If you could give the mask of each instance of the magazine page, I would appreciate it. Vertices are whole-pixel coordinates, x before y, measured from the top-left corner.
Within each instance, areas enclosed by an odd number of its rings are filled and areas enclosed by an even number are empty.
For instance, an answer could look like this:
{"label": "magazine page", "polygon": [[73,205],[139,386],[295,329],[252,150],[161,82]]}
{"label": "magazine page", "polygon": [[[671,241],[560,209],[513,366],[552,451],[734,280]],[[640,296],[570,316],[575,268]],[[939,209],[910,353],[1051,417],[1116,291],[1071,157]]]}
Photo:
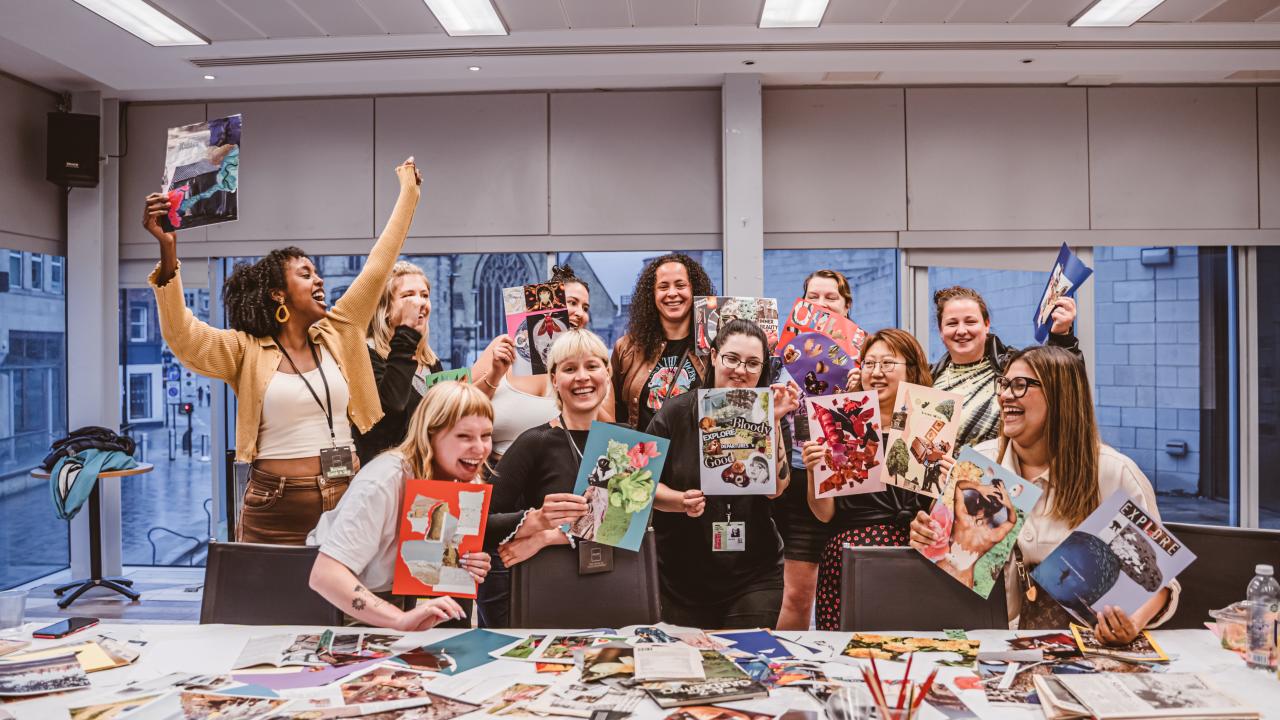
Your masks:
{"label": "magazine page", "polygon": [[701,488],[706,495],[771,495],[777,493],[774,426],[772,396],[769,388],[715,388],[698,390],[699,445]]}
{"label": "magazine page", "polygon": [[568,313],[562,284],[557,282],[547,282],[503,289],[503,297],[508,331],[515,345],[517,355],[510,371],[517,375],[538,375],[547,373],[547,354],[556,337],[570,328]]}
{"label": "magazine page", "polygon": [[492,662],[496,659],[491,653],[509,647],[516,638],[510,635],[477,628],[458,633],[442,640],[410,650],[400,652],[395,659],[416,669],[435,672],[445,675],[456,675]]}
{"label": "magazine page", "polygon": [[581,653],[581,681],[594,683],[610,677],[633,677],[635,673],[635,647],[625,642],[611,642],[606,644],[589,647],[574,652]]}
{"label": "magazine page", "polygon": [[574,652],[616,641],[621,641],[625,642],[625,638],[595,633],[563,633],[548,635],[527,660],[538,663],[553,663],[571,665],[575,663]]}
{"label": "magazine page", "polygon": [[19,697],[81,689],[90,687],[90,682],[84,670],[74,654],[67,654],[24,661],[12,661],[0,663],[0,697]]}
{"label": "magazine page", "polygon": [[1097,639],[1091,628],[1072,623],[1070,629],[1080,651],[1085,654],[1110,656],[1134,662],[1145,662],[1162,663],[1170,660],[1149,632],[1144,631],[1132,642],[1125,646],[1115,647],[1105,645]]}
{"label": "magazine page", "polygon": [[322,657],[322,634],[280,634],[254,637],[248,640],[231,669],[238,670],[263,665],[278,667],[295,666],[322,666],[327,664]]}
{"label": "magazine page", "polygon": [[1258,712],[1218,689],[1202,676],[1191,674],[1168,673],[1118,674],[1104,673],[1100,674],[1065,674],[1057,676],[1061,683],[1100,720],[1119,720],[1127,718],[1200,717],[1215,715],[1228,715],[1232,717],[1258,717]]}
{"label": "magazine page", "polygon": [[689,705],[708,705],[713,703],[762,697],[767,697],[769,692],[767,686],[749,678],[722,679],[688,682],[669,682],[647,683],[643,686],[645,690],[659,707],[668,708]]}
{"label": "magazine page", "polygon": [[[798,299],[792,307],[779,334],[775,353],[782,361],[787,383],[799,393],[800,400],[843,392],[857,379],[858,359],[867,334],[856,323],[820,304]],[[792,415],[794,443],[797,447],[812,437],[807,414],[797,412]]]}
{"label": "magazine page", "polygon": [[1094,627],[1096,615],[1104,606],[1116,606],[1131,615],[1157,592],[1171,582],[1196,557],[1182,543],[1123,491],[1117,491],[1103,503],[1032,571],[1031,578],[1084,625]]}
{"label": "magazine page", "polygon": [[1069,248],[1067,244],[1063,243],[1033,318],[1035,341],[1042,344],[1049,336],[1052,324],[1052,313],[1059,299],[1063,297],[1074,298],[1079,288],[1092,274],[1093,270],[1085,265]]}
{"label": "magazine page", "polygon": [[461,564],[463,554],[481,551],[492,486],[488,484],[411,479],[406,482],[393,583],[392,592],[398,595],[422,596],[427,595],[447,595],[474,599],[478,583]]}
{"label": "magazine page", "polygon": [[238,219],[238,185],[242,116],[236,115],[168,129],[162,188],[170,203],[169,214],[160,217],[160,225],[166,233],[232,221]]}
{"label": "magazine page", "polygon": [[885,434],[885,459],[882,475],[883,482],[936,498],[942,493],[943,458],[953,452],[963,412],[963,395],[904,382],[899,385],[894,405],[895,409]]}
{"label": "magazine page", "polygon": [[592,425],[583,452],[577,480],[573,493],[587,498],[588,513],[570,525],[570,533],[578,538],[635,552],[639,550],[649,524],[657,484],[665,463],[670,440],[602,422],[594,421]]}
{"label": "magazine page", "polygon": [[921,550],[925,557],[983,598],[988,598],[992,591],[1004,592],[1004,582],[997,583],[1012,554],[1019,532],[1043,492],[1040,488],[970,447],[963,447],[944,489],[931,511],[931,518],[942,528],[942,536],[932,545]]}
{"label": "magazine page", "polygon": [[634,646],[635,678],[641,681],[686,680],[706,680],[700,651],[681,642],[676,644],[645,644]]}
{"label": "magazine page", "polygon": [[876,392],[852,392],[805,398],[804,402],[811,440],[824,448],[823,462],[814,468],[814,494],[817,499],[881,491],[885,489],[880,470],[884,461],[883,431]]}
{"label": "magazine page", "polygon": [[455,381],[467,382],[471,380],[469,367],[452,370],[446,370],[435,373],[426,373],[424,368],[420,367],[416,373],[411,383],[413,388],[418,394],[423,395],[433,386],[442,382]]}
{"label": "magazine page", "polygon": [[718,327],[735,319],[747,320],[754,323],[763,330],[771,347],[777,343],[779,322],[778,301],[773,298],[712,296],[695,296],[693,310],[695,346],[696,352],[702,355],[708,355],[716,337]]}

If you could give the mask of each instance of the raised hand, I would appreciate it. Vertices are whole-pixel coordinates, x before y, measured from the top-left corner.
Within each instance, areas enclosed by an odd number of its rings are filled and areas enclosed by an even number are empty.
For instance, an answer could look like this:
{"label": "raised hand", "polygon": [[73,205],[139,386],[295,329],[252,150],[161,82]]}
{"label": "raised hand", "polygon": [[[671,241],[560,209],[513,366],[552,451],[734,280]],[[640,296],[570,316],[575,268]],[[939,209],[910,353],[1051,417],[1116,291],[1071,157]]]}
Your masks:
{"label": "raised hand", "polygon": [[415,164],[414,157],[410,156],[405,162],[396,168],[396,173],[400,182],[401,189],[415,189],[422,185],[422,177]]}
{"label": "raised hand", "polygon": [[1076,304],[1073,298],[1064,296],[1058,298],[1051,315],[1051,325],[1050,330],[1051,334],[1063,335],[1070,332],[1077,314]]}
{"label": "raised hand", "polygon": [[158,240],[162,242],[176,242],[176,235],[172,232],[165,232],[159,222],[159,217],[169,214],[170,206],[167,195],[163,193],[151,193],[146,197],[144,210],[143,227]]}

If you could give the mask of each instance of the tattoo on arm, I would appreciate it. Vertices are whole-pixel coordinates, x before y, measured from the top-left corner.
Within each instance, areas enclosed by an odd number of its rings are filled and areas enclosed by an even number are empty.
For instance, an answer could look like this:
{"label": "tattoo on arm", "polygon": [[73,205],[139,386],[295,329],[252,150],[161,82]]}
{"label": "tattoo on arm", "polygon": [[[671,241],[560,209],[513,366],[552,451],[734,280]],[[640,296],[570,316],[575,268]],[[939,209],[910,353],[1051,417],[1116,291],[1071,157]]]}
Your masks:
{"label": "tattoo on arm", "polygon": [[362,611],[366,608],[366,604],[365,600],[361,597],[356,596],[352,601],[352,606],[354,610],[358,611]]}

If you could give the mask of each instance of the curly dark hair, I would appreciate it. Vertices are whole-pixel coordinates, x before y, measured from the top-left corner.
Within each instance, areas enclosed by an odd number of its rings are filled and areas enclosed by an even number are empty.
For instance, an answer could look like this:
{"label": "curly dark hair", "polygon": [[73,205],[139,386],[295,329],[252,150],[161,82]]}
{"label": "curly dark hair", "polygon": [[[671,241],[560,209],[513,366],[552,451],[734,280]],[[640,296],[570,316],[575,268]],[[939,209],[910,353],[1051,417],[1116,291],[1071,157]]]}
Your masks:
{"label": "curly dark hair", "polygon": [[[693,296],[709,296],[715,294],[710,278],[699,263],[684,253],[672,253],[652,259],[644,268],[637,279],[632,295],[627,331],[633,342],[644,351],[647,361],[657,356],[666,340],[659,311],[654,300],[657,268],[668,263],[679,263],[686,268],[691,283]],[[689,320],[692,325],[692,311]]]}
{"label": "curly dark hair", "polygon": [[238,263],[224,283],[222,291],[227,323],[230,328],[258,337],[271,337],[279,333],[280,325],[274,316],[279,305],[270,294],[276,290],[284,290],[286,286],[285,272],[289,261],[300,258],[310,259],[306,253],[297,247],[289,247],[273,250],[254,264]]}
{"label": "curly dark hair", "polygon": [[574,283],[580,284],[590,293],[590,285],[583,279],[577,276],[573,268],[568,265],[563,265],[557,264],[552,267],[550,279],[551,282],[559,282],[563,284]]}

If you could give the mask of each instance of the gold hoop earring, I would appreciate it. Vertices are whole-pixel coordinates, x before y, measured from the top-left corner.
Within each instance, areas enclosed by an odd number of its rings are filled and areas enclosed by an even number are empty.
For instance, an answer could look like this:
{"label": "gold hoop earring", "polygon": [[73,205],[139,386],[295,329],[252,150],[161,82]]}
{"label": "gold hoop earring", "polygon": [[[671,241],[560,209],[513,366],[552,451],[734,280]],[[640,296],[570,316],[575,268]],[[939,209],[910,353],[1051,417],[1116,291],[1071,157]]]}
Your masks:
{"label": "gold hoop earring", "polygon": [[287,323],[290,317],[290,312],[282,300],[275,313],[275,318],[278,323],[283,324]]}

